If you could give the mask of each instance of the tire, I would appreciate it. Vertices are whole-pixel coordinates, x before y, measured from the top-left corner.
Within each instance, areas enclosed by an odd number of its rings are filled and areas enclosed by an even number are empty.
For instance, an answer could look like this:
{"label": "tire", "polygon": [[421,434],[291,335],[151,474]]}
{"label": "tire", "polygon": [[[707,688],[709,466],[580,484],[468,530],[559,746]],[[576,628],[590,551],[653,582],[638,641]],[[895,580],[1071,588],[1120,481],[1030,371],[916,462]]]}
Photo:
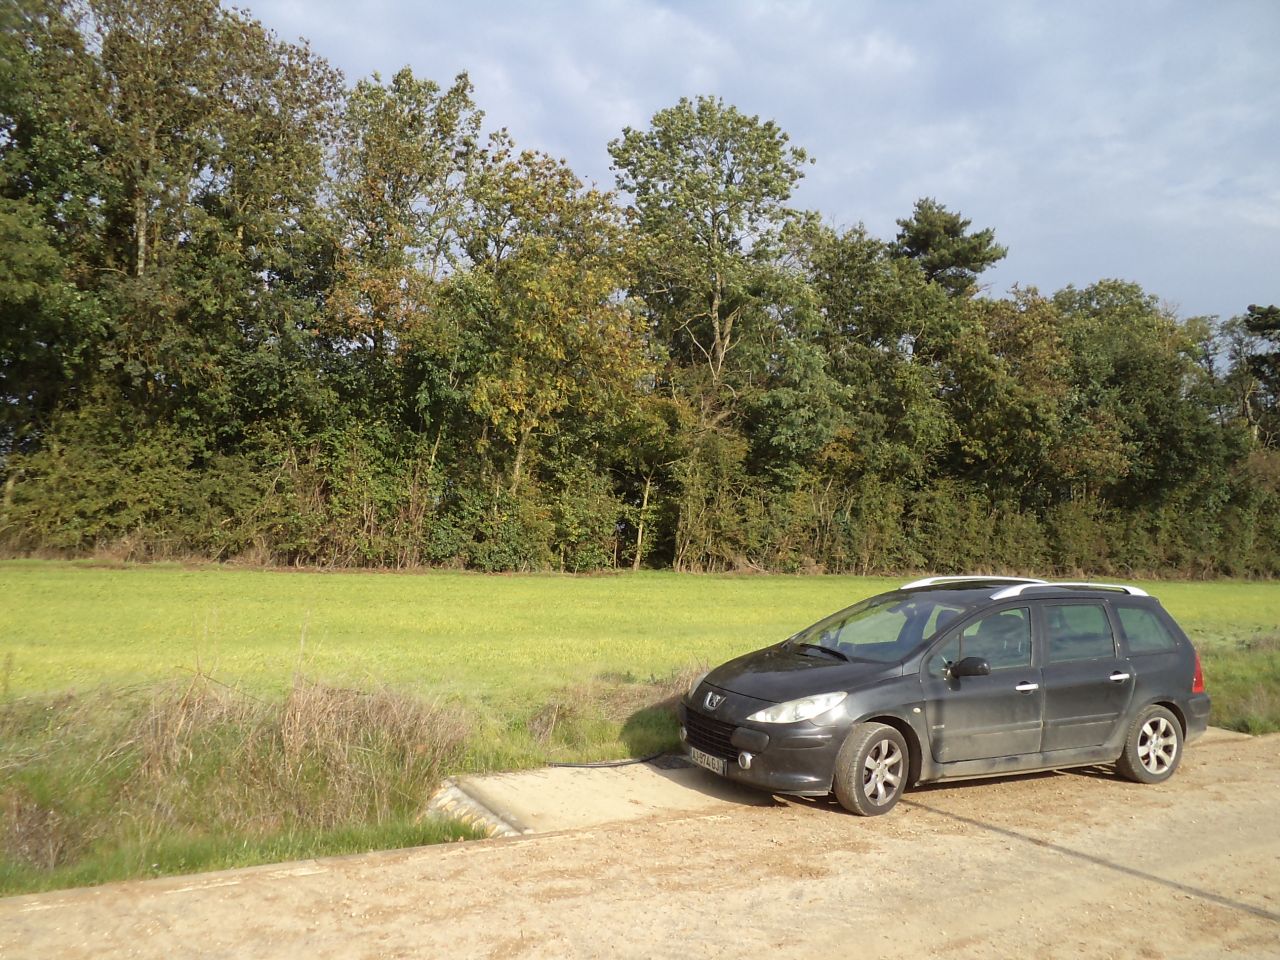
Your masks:
{"label": "tire", "polygon": [[1122,754],[1116,764],[1117,771],[1122,777],[1135,782],[1147,784],[1161,783],[1173,775],[1179,765],[1183,750],[1183,736],[1180,724],[1174,714],[1165,707],[1153,705],[1142,710],[1133,723]]}
{"label": "tire", "polygon": [[905,788],[910,768],[910,757],[907,744],[901,733],[886,724],[872,722],[855,725],[837,753],[834,769],[833,788],[839,803],[850,812],[863,816],[875,816],[887,813],[896,805]]}

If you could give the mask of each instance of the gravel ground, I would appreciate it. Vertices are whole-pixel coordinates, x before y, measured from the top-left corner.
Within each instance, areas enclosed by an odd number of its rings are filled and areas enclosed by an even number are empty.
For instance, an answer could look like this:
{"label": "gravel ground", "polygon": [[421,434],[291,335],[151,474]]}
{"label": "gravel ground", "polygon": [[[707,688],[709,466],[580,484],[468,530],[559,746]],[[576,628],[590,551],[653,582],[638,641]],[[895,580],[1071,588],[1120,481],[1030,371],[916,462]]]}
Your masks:
{"label": "gravel ground", "polygon": [[695,958],[851,956],[1017,958],[1280,958],[1280,735],[1251,739],[1219,735],[1192,745],[1177,776],[1161,787],[1134,786],[1097,769],[921,789],[908,794],[892,815],[866,820],[847,815],[832,803],[783,800],[757,807],[723,800],[626,821],[524,837],[313,861],[0,900],[0,958],[175,957],[664,957]]}

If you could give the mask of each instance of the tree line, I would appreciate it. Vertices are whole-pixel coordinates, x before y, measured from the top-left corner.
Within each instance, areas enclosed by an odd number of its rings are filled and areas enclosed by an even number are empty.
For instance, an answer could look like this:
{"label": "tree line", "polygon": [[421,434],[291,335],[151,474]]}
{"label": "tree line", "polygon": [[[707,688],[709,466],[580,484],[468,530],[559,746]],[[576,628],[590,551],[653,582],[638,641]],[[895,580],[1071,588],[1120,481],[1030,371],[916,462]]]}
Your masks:
{"label": "tree line", "polygon": [[684,99],[609,142],[617,190],[586,186],[563,160],[519,147],[505,130],[489,131],[465,74],[444,86],[407,70],[350,83],[305,44],[283,42],[246,14],[206,0],[4,0],[0,61],[0,543],[11,552],[82,553],[106,548],[134,558],[189,556],[291,564],[581,571],[668,565],[680,570],[882,571],[991,569],[1275,575],[1280,565],[1280,310],[1253,305],[1231,320],[1181,316],[1136,284],[1110,279],[1045,295],[1030,286],[993,296],[980,277],[1006,254],[994,235],[929,197],[905,212],[892,239],[834,226],[789,202],[811,159],[777,126],[711,96]]}

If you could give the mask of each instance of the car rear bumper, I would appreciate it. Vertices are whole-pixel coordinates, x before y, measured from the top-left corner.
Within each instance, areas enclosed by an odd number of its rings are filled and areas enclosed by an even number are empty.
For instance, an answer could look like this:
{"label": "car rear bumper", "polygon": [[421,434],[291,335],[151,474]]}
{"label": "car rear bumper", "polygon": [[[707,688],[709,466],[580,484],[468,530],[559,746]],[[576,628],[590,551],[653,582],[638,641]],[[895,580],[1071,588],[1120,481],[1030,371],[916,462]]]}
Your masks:
{"label": "car rear bumper", "polygon": [[728,724],[695,712],[690,724],[690,710],[682,703],[676,707],[681,727],[682,744],[687,754],[693,747],[724,761],[723,776],[730,780],[771,792],[804,795],[824,795],[830,792],[835,757],[844,731],[834,728],[821,728],[808,724],[784,724],[768,730],[755,726]]}
{"label": "car rear bumper", "polygon": [[1204,734],[1207,728],[1211,702],[1210,698],[1206,693],[1192,694],[1187,703],[1185,740],[1189,742]]}

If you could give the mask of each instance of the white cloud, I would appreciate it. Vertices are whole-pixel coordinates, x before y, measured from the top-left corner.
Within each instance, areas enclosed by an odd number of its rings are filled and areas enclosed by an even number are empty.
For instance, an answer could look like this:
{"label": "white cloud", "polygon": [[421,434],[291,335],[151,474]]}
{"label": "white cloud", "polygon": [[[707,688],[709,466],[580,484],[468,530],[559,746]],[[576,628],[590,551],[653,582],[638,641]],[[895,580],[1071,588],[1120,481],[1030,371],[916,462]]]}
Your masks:
{"label": "white cloud", "polygon": [[358,5],[332,0],[258,0],[252,11],[284,37],[309,35],[318,51],[356,78],[379,68],[385,76],[405,63],[442,83],[466,68],[491,126],[508,126],[519,143],[565,156],[585,179],[612,185],[606,142],[684,95],[716,93],[745,111],[774,119],[817,159],[795,199],[841,225],[864,221],[872,231],[888,236],[919,195],[930,195],[996,231],[1011,255],[991,276],[997,291],[1017,281],[1049,289],[1115,275],[1137,280],[1190,312],[1234,313],[1249,303],[1280,298],[1280,87],[1280,3],[1149,1],[1118,5],[1100,0],[1050,5],[933,2],[852,4],[825,2],[603,0],[597,3],[477,3],[453,6],[386,0]]}

